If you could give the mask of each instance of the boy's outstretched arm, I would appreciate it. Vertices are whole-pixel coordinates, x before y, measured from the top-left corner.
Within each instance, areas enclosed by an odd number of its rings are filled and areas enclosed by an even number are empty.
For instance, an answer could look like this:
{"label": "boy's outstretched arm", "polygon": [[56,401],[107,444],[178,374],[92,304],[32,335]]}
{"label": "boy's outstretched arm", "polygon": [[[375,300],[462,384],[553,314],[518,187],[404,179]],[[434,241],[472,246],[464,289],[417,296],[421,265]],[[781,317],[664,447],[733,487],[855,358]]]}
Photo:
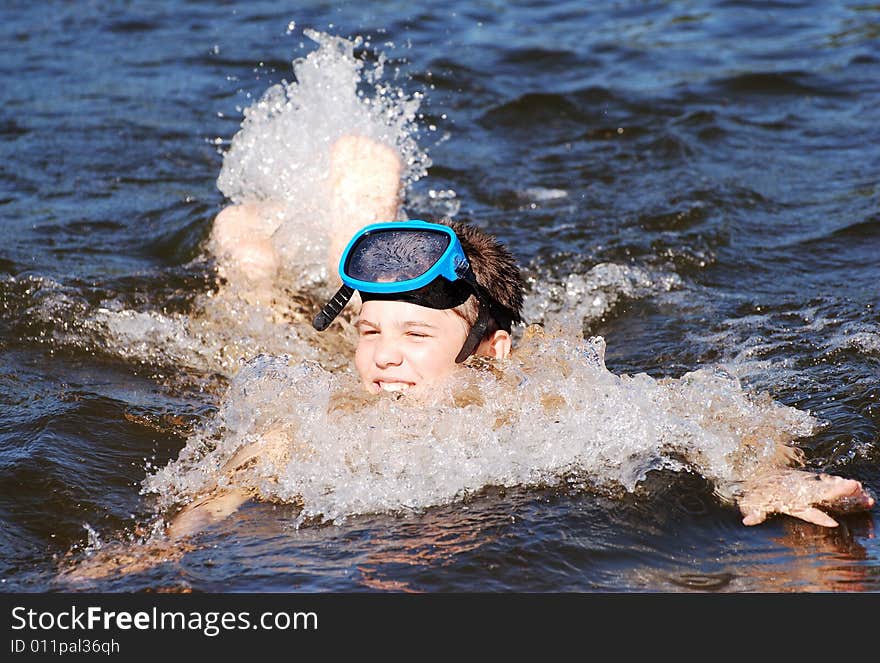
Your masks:
{"label": "boy's outstretched arm", "polygon": [[[245,470],[262,458],[273,458],[281,466],[291,453],[298,450],[307,453],[306,447],[297,444],[286,431],[280,428],[274,428],[263,433],[257,441],[244,445],[227,461],[219,472],[218,480],[210,491],[199,499],[186,505],[171,519],[165,531],[169,539],[176,540],[193,535],[233,514],[246,502],[255,497],[255,491],[240,484],[236,479],[236,474]],[[224,478],[223,486],[218,485],[220,478]]]}
{"label": "boy's outstretched arm", "polygon": [[253,497],[253,491],[241,488],[229,488],[216,491],[201,499],[184,507],[170,522],[165,532],[169,539],[175,540],[193,535],[210,526],[223,520],[235,512],[246,502]]}
{"label": "boy's outstretched arm", "polygon": [[824,527],[836,527],[839,523],[828,514],[844,514],[870,510],[876,501],[863,487],[859,481],[823,473],[819,474],[788,467],[767,469],[745,483],[741,495],[735,500],[743,516],[743,524],[748,525],[760,524],[773,514],[785,514]]}
{"label": "boy's outstretched arm", "polygon": [[247,468],[259,458],[269,456],[283,459],[295,446],[289,437],[282,429],[274,429],[266,432],[256,441],[242,447],[225,463],[217,478],[226,477],[223,487],[217,482],[200,498],[184,506],[156,536],[150,535],[147,540],[137,544],[116,543],[105,546],[91,556],[61,570],[58,577],[61,581],[76,585],[86,581],[97,581],[108,577],[143,571],[163,562],[173,562],[181,558],[185,552],[194,546],[186,540],[207,528],[220,522],[237,511],[244,503],[257,497],[256,491],[238,483],[234,474]]}

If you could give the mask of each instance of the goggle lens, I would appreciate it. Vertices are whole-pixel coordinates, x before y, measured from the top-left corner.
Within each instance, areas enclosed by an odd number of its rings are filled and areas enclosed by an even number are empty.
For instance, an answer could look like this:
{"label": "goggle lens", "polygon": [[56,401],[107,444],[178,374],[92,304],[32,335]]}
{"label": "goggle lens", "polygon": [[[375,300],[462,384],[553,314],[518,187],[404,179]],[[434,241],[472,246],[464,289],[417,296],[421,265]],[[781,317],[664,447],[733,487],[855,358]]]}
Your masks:
{"label": "goggle lens", "polygon": [[450,237],[447,233],[430,230],[404,230],[387,229],[372,231],[361,236],[350,249],[344,267],[344,274],[359,281],[374,283],[396,283],[415,279],[423,275],[440,260],[450,245]]}

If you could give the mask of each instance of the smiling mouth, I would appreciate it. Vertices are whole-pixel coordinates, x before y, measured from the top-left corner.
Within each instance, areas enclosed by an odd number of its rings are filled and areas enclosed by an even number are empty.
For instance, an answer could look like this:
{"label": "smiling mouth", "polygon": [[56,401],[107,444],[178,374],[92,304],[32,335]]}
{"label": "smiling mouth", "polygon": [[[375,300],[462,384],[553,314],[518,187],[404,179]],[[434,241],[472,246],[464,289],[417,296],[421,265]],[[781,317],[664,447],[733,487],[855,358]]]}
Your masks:
{"label": "smiling mouth", "polygon": [[374,382],[382,391],[393,392],[403,391],[413,386],[413,383],[407,382],[387,381],[377,380]]}

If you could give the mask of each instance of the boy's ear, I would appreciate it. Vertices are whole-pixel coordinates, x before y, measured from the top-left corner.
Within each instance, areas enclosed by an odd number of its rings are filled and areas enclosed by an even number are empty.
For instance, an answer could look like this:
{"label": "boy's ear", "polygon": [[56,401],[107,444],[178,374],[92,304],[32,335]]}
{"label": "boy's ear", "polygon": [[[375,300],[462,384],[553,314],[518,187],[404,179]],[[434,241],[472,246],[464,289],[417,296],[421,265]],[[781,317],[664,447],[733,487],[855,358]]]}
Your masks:
{"label": "boy's ear", "polygon": [[478,347],[476,353],[477,355],[494,357],[496,359],[503,359],[507,357],[511,351],[512,343],[511,336],[507,331],[501,330],[497,330],[491,336],[484,338]]}

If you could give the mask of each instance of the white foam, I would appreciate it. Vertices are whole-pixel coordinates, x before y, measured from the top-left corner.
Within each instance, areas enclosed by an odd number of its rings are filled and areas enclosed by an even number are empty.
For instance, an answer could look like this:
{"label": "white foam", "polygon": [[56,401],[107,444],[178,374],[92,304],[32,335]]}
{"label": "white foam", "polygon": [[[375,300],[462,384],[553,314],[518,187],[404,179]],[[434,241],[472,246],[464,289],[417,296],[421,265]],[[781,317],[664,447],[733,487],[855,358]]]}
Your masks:
{"label": "white foam", "polygon": [[865,355],[880,355],[880,328],[877,324],[866,322],[847,322],[827,338],[824,343],[824,349],[828,352],[844,349],[852,350]]}
{"label": "white foam", "polygon": [[264,308],[240,302],[229,302],[218,308],[205,308],[199,316],[161,314],[155,311],[137,311],[116,307],[101,307],[85,322],[85,329],[103,342],[108,350],[127,360],[161,366],[171,366],[204,374],[213,372],[229,376],[235,374],[244,360],[263,352],[288,353],[305,358],[316,358],[318,353],[314,345],[299,335],[303,327],[282,321],[273,321],[270,312]]}
{"label": "white foam", "polygon": [[[777,450],[775,446],[812,432],[816,423],[809,414],[748,393],[730,376],[701,369],[675,380],[656,380],[646,375],[618,376],[604,368],[604,340],[575,341],[558,338],[526,340],[500,372],[467,368],[425,397],[395,394],[363,395],[352,373],[329,373],[312,362],[291,362],[289,357],[258,356],[237,374],[214,420],[190,438],[179,459],[146,479],[143,490],[160,495],[165,506],[189,500],[222,482],[252,487],[264,498],[301,503],[300,519],[317,518],[339,522],[349,515],[419,509],[458,500],[488,485],[517,486],[552,485],[574,478],[600,486],[634,488],[651,469],[693,467],[715,482],[720,494],[733,495],[738,478],[754,463]],[[252,443],[260,450],[253,465],[228,475],[220,470],[230,458]]]}
{"label": "white foam", "polygon": [[687,340],[694,345],[720,350],[721,355],[718,361],[739,378],[760,387],[798,386],[805,378],[803,372],[797,368],[797,357],[803,353],[792,353],[791,348],[801,346],[812,356],[830,358],[835,352],[848,351],[868,356],[880,354],[880,325],[869,321],[853,321],[821,313],[815,306],[783,311],[774,310],[721,320],[711,331],[691,332]]}
{"label": "white foam", "polygon": [[568,191],[564,189],[537,187],[530,187],[519,193],[520,197],[537,202],[541,202],[553,200],[557,200],[568,197]]}
{"label": "white foam", "polygon": [[598,321],[623,298],[640,299],[681,287],[682,279],[676,273],[652,271],[646,268],[608,263],[601,263],[594,266],[585,274],[573,270],[561,281],[552,278],[545,269],[536,269],[536,274],[529,278],[531,289],[524,300],[523,317],[530,323],[540,323],[549,327],[556,326],[569,329],[580,329],[592,322]]}

